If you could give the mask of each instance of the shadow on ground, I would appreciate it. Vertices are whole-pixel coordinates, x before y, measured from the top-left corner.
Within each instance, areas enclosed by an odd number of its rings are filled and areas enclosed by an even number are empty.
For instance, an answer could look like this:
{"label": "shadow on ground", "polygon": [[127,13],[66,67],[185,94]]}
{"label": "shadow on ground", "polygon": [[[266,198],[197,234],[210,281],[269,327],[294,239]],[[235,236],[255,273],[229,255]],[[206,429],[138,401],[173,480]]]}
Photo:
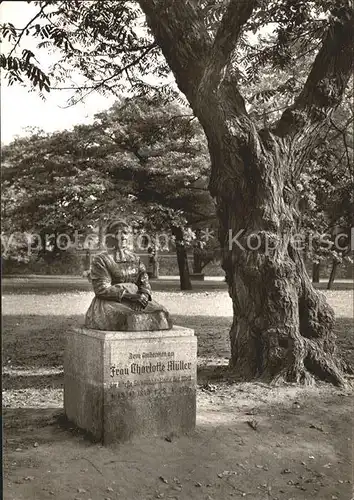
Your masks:
{"label": "shadow on ground", "polygon": [[[4,365],[27,367],[49,367],[62,366],[63,362],[64,339],[65,333],[74,327],[82,326],[84,320],[84,315],[74,315],[70,316],[60,315],[56,316],[48,315],[3,315],[3,348],[5,353]],[[228,334],[231,323],[231,317],[191,316],[173,315],[173,323],[186,327],[193,328],[198,338],[198,357],[213,358],[229,358],[229,350]]]}
{"label": "shadow on ground", "polygon": [[337,336],[337,344],[339,352],[346,362],[354,367],[354,335],[353,318],[337,318],[336,321],[335,331]]}
{"label": "shadow on ground", "polygon": [[[7,390],[11,389],[18,390],[29,388],[61,388],[63,384],[62,366],[63,362],[65,333],[72,328],[83,324],[83,315],[66,316],[6,315],[3,318],[3,350],[5,354],[3,361],[4,370],[3,389]],[[186,327],[193,328],[198,339],[198,383],[202,385],[215,380],[228,382],[235,380],[227,366],[230,355],[229,340],[229,332],[232,321],[230,317],[191,316],[173,315],[174,323]],[[354,349],[352,320],[348,318],[338,318],[336,324],[337,339],[339,351],[347,363],[354,365]]]}
{"label": "shadow on ground", "polygon": [[[69,316],[33,315],[4,315],[3,320],[3,348],[5,355],[3,361],[4,368],[3,389],[7,390],[11,389],[18,390],[29,388],[61,388],[63,384],[62,368],[63,364],[65,334],[72,328],[83,324],[84,316],[80,315]],[[201,378],[200,383],[204,383],[209,373],[212,380],[219,377],[219,372],[225,373],[225,366],[228,362],[229,352],[228,332],[232,320],[228,317],[216,317],[211,320],[210,316],[187,316],[177,315],[173,317],[174,323],[186,327],[193,328],[198,338],[198,355],[199,363],[198,374]]]}
{"label": "shadow on ground", "polygon": [[9,366],[20,366],[23,368],[30,367],[41,368],[62,366],[63,362],[64,342],[65,334],[70,328],[75,327],[83,323],[83,315],[66,316],[38,315],[3,315],[3,350],[5,354],[3,360],[4,367]]}

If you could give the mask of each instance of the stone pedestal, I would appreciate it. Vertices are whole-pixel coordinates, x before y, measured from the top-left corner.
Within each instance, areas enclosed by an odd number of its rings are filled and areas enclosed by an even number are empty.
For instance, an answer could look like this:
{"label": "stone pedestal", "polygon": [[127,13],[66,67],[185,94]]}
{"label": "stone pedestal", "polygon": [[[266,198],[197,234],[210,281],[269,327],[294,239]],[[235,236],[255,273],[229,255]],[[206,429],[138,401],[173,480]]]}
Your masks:
{"label": "stone pedestal", "polygon": [[184,433],[194,429],[196,416],[196,387],[197,341],[193,330],[177,326],[169,330],[157,331],[112,332],[78,328],[67,333],[64,366],[64,405],[67,418],[81,428],[87,431],[96,439],[106,444],[125,441],[139,436],[166,435],[171,432]]}

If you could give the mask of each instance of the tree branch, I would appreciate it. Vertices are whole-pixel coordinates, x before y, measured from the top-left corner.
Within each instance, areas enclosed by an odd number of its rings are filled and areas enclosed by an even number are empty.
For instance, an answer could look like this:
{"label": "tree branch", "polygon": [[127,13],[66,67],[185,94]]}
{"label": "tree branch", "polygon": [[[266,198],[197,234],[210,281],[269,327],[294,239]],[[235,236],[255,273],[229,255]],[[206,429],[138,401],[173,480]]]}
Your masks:
{"label": "tree branch", "polygon": [[[242,136],[242,140],[247,140],[252,124],[248,117],[243,98],[238,90],[237,77],[228,63],[243,25],[251,15],[256,2],[255,0],[231,0],[221,24],[217,35],[213,41],[206,27],[204,17],[198,0],[139,0],[139,4],[146,16],[147,22],[175,77],[179,88],[186,96],[195,114],[198,118],[207,136],[213,136],[213,130],[218,129],[227,137]],[[212,75],[220,73],[220,83],[217,87],[217,92],[213,91],[208,80],[209,71]],[[225,110],[222,103],[228,103],[233,119],[225,124]],[[217,154],[212,162],[220,163]],[[214,185],[211,179],[210,186]]]}
{"label": "tree branch", "polygon": [[[144,58],[155,46],[153,43],[148,48],[141,53],[136,59],[125,66],[121,68],[111,75],[100,81],[90,86],[76,87],[76,90],[88,90],[84,95],[79,98],[73,103],[76,104],[84,100],[88,95],[102,87],[113,93],[114,93],[113,87],[106,86],[108,82],[120,75],[143,60]],[[53,90],[60,89],[58,90],[69,89],[71,88],[61,87],[58,88],[52,87]],[[70,104],[68,105],[61,108],[66,109],[72,106],[74,104]]]}
{"label": "tree branch", "polygon": [[341,135],[345,135],[348,131],[348,126],[353,122],[354,118],[353,116],[348,119],[343,128],[341,128],[337,125],[335,123],[331,117],[330,120],[331,125],[339,132],[333,137],[331,137],[331,141],[335,140],[337,138]]}
{"label": "tree branch", "polygon": [[205,88],[205,90],[215,89],[222,79],[225,70],[230,62],[231,57],[236,47],[242,28],[252,14],[258,0],[231,0],[223,16],[216,34],[213,45],[210,52],[210,57],[205,70],[200,88]]}
{"label": "tree branch", "polygon": [[207,31],[196,0],[139,0],[140,5],[147,18],[147,22],[173,73],[180,89],[186,96],[191,104],[195,102],[199,84],[204,73],[206,59],[212,45],[211,39]]}
{"label": "tree branch", "polygon": [[293,105],[286,110],[272,132],[281,137],[292,136],[302,132],[306,134],[306,129],[314,125],[319,125],[326,122],[332,111],[340,104],[343,94],[353,70],[353,45],[354,11],[349,6],[340,12],[341,18],[336,20],[327,33],[320,49],[316,57],[309,75],[302,91],[295,101]]}
{"label": "tree branch", "polygon": [[26,25],[21,31],[21,32],[16,42],[13,47],[8,56],[9,57],[13,54],[20,42],[23,36],[26,31],[37,18],[41,16],[46,6],[47,7],[49,3],[50,2],[45,2],[40,9],[36,14]]}
{"label": "tree branch", "polygon": [[63,86],[65,87],[49,87],[53,90],[88,90],[92,91],[97,90],[102,86],[103,86],[109,81],[115,78],[125,72],[129,69],[137,65],[147,55],[157,46],[153,43],[148,45],[147,45],[144,51],[142,51],[140,55],[136,57],[136,59],[132,61],[123,67],[118,69],[111,75],[105,78],[98,81],[94,81],[94,85],[73,86],[69,87]]}

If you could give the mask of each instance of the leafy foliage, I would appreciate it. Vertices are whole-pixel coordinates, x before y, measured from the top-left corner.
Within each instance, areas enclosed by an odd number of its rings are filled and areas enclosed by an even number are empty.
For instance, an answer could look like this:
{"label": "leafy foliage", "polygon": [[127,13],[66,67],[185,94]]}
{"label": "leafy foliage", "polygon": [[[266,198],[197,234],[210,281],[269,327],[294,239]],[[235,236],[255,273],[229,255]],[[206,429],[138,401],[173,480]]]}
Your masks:
{"label": "leafy foliage", "polygon": [[4,54],[0,54],[0,67],[6,70],[6,74],[8,79],[8,84],[11,85],[16,82],[23,83],[23,76],[25,75],[31,82],[34,87],[38,86],[40,90],[50,91],[50,79],[37,65],[32,63],[30,59],[34,57],[34,55],[30,50],[24,49],[22,54],[22,58],[14,57],[10,55],[6,57]]}
{"label": "leafy foliage", "polygon": [[209,162],[205,140],[199,125],[189,110],[171,102],[165,107],[160,99],[122,99],[107,111],[97,114],[92,124],[75,126],[73,130],[48,134],[35,130],[30,137],[17,139],[3,149],[3,185],[2,208],[5,232],[18,231],[73,234],[77,230],[85,233],[115,214],[119,214],[150,232],[169,229],[174,225],[185,228],[185,234],[191,241],[192,237],[187,227],[204,223],[207,218],[215,218],[214,206],[206,189],[206,182],[209,171]]}
{"label": "leafy foliage", "polygon": [[354,116],[353,102],[349,90],[345,99],[332,118],[332,126],[324,140],[319,143],[302,174],[298,184],[298,189],[301,195],[300,206],[302,210],[301,221],[302,228],[313,236],[312,244],[308,249],[308,255],[315,263],[330,257],[339,263],[344,260],[351,261],[350,236],[353,225],[354,189],[353,150],[354,145],[352,131]]}
{"label": "leafy foliage", "polygon": [[[140,95],[153,96],[158,90],[165,99],[182,99],[172,82],[169,69],[146,25],[144,16],[137,1],[123,0],[96,0],[92,1],[63,0],[30,2],[38,7],[37,14],[22,31],[9,23],[3,23],[0,28],[1,36],[14,45],[8,55],[2,54],[1,65],[9,74],[10,81],[23,81],[24,74],[33,85],[48,91],[53,87],[60,88],[61,83],[68,80],[74,71],[79,71],[83,78],[82,84],[76,86],[70,104],[74,103],[94,91],[119,93],[128,89]],[[346,0],[260,0],[250,19],[245,25],[232,59],[245,93],[250,85],[262,82],[265,73],[288,70],[300,67],[304,58],[312,60],[327,28],[345,14]],[[11,55],[27,36],[38,40],[38,50],[55,48],[59,58],[47,76],[36,66],[30,67],[25,52],[20,59]],[[228,3],[224,0],[201,0],[198,7],[211,36],[215,34]],[[298,87],[293,76],[284,80],[277,90],[291,98]],[[263,98],[274,97],[275,89],[266,90],[262,84]],[[296,75],[298,82],[302,81],[301,75]],[[153,84],[149,74],[154,76]]]}
{"label": "leafy foliage", "polygon": [[[53,84],[57,88],[78,69],[85,81],[76,88],[71,103],[75,103],[89,93],[98,90],[118,93],[126,89],[145,97],[139,101],[118,102],[109,112],[97,115],[95,123],[89,126],[79,126],[71,133],[64,133],[19,140],[18,149],[25,148],[30,156],[42,158],[41,169],[13,155],[11,160],[27,169],[14,198],[23,201],[32,189],[36,195],[25,205],[28,218],[19,218],[18,227],[29,226],[31,221],[40,220],[43,227],[65,227],[96,223],[103,211],[110,212],[122,207],[135,218],[139,214],[142,221],[148,216],[151,225],[157,228],[174,224],[197,226],[204,221],[213,219],[213,206],[205,191],[207,184],[207,152],[203,136],[192,117],[182,117],[174,104],[167,104],[172,100],[184,101],[171,83],[170,71],[146,25],[144,16],[137,2],[122,0],[98,0],[92,1],[65,0],[31,2],[39,8],[37,14],[22,31],[10,23],[2,23],[1,36],[13,45],[9,54],[0,56],[1,65],[6,71],[10,83],[23,82],[23,77],[42,90],[49,91]],[[282,110],[290,104],[302,87],[320,43],[328,27],[345,15],[346,0],[261,0],[243,29],[232,60],[252,117],[260,129],[279,117]],[[348,135],[320,144],[301,181],[305,210],[302,220],[304,227],[334,225],[333,218],[324,207],[326,188],[334,204],[330,209],[338,214],[335,224],[349,225],[340,220],[341,203],[348,199],[350,183],[342,172],[349,147],[344,145]],[[60,57],[47,75],[35,64],[36,55],[25,47],[19,57],[15,53],[28,36],[38,40],[38,50],[55,50]],[[224,0],[202,0],[198,5],[211,36],[215,34],[228,3]],[[335,178],[329,174],[339,139],[341,142],[341,163]],[[15,189],[5,174],[5,193]],[[16,216],[16,210],[5,197],[6,210]],[[48,187],[48,180],[57,183],[54,196]],[[346,210],[350,212],[350,203],[346,201]],[[151,83],[150,74],[154,75],[155,81]],[[346,102],[352,98],[349,91]],[[200,172],[201,158],[204,170]]]}

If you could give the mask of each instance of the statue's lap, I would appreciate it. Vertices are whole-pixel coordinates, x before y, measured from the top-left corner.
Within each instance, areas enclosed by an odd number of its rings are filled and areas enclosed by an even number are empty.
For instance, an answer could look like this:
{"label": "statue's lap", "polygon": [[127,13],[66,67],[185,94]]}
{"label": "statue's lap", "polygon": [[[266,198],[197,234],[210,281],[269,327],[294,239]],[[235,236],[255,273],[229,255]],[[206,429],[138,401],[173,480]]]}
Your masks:
{"label": "statue's lap", "polygon": [[86,314],[85,323],[85,327],[96,330],[113,331],[133,331],[166,330],[172,328],[172,322],[168,311],[162,306],[155,301],[151,301],[146,308],[140,311],[135,310],[127,304],[102,300],[96,297],[93,300]]}

